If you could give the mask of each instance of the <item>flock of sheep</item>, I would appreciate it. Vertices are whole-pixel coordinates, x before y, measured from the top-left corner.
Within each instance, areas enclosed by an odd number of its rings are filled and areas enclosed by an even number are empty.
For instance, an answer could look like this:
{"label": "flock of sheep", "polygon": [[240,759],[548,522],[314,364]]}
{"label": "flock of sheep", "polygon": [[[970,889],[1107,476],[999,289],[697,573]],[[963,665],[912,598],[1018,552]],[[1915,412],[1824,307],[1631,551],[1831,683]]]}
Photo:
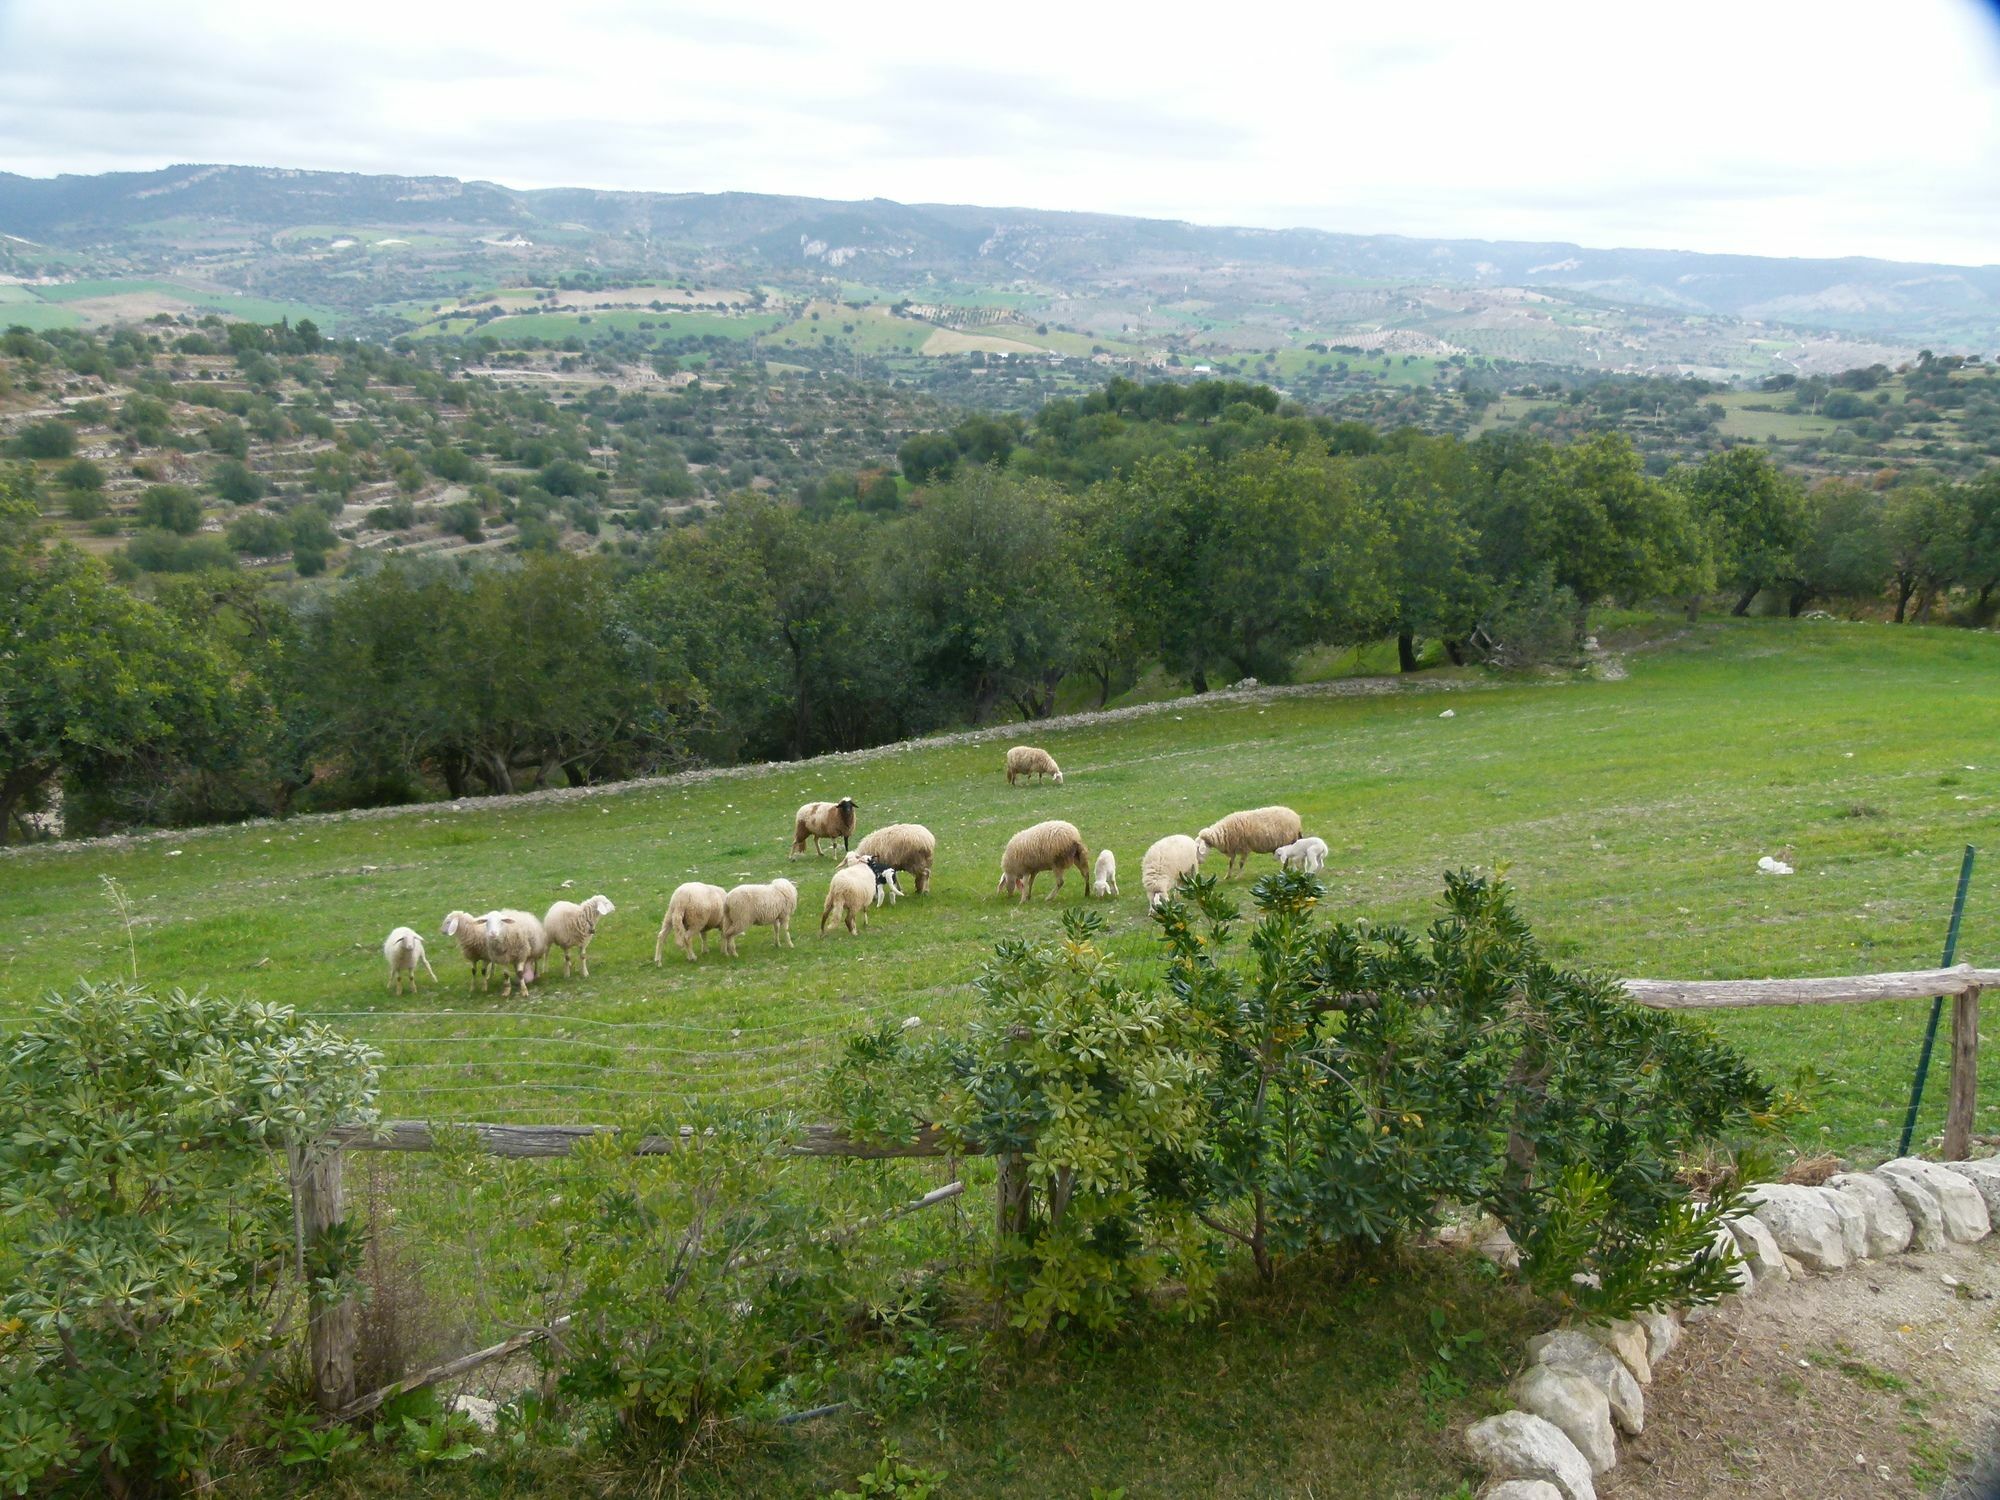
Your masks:
{"label": "flock of sheep", "polygon": [[[793,859],[837,843],[841,852],[823,903],[818,935],[836,922],[856,936],[870,908],[899,899],[905,875],[918,895],[929,891],[936,846],[934,835],[920,823],[885,824],[851,845],[858,810],[853,798],[806,804],[797,810],[790,853]],[[495,970],[504,972],[503,997],[534,984],[552,947],[562,949],[566,978],[574,961],[588,978],[587,950],[601,920],[617,908],[601,893],[579,903],[559,899],[539,920],[530,912],[504,908],[478,916],[455,910],[446,915],[441,932],[456,941],[483,991]],[[1328,853],[1324,840],[1304,835],[1298,813],[1285,806],[1269,806],[1231,813],[1192,837],[1175,833],[1157,840],[1141,858],[1141,886],[1154,909],[1213,852],[1227,856],[1230,879],[1256,854],[1273,854],[1283,867],[1318,873]],[[656,939],[654,963],[661,964],[669,936],[690,962],[707,949],[709,934],[719,934],[724,955],[736,957],[738,939],[755,927],[769,926],[778,946],[793,947],[790,928],[799,900],[794,882],[783,878],[726,889],[702,882],[687,882],[674,889]],[[1004,849],[997,893],[1026,902],[1039,875],[1055,877],[1044,899],[1054,899],[1070,870],[1088,876],[1094,897],[1117,897],[1117,859],[1108,847],[1093,857],[1076,826],[1064,820],[1046,820],[1016,834]],[[406,976],[414,993],[419,966],[436,982],[417,931],[399,925],[383,943],[391,988],[400,995]],[[1006,776],[1011,786],[1027,775],[1063,784],[1063,772],[1046,750],[1018,745],[1006,753]]]}

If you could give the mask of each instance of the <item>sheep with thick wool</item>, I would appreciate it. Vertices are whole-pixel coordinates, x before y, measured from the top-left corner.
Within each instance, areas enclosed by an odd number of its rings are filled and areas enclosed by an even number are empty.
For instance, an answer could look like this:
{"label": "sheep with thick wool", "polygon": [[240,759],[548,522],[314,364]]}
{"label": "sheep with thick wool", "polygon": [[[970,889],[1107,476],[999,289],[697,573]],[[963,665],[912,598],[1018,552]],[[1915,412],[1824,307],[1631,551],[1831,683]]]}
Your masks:
{"label": "sheep with thick wool", "polygon": [[1176,834],[1163,837],[1149,847],[1142,858],[1141,870],[1142,888],[1147,896],[1150,909],[1158,909],[1171,896],[1182,879],[1198,870],[1204,853],[1197,840],[1186,835]]}
{"label": "sheep with thick wool", "polygon": [[1048,820],[1017,833],[1009,842],[1003,854],[1001,878],[996,893],[1018,892],[1020,903],[1029,899],[1036,876],[1052,872],[1056,880],[1044,899],[1053,899],[1061,888],[1066,872],[1072,868],[1086,877],[1091,865],[1091,854],[1075,826],[1063,820]]}
{"label": "sheep with thick wool", "polygon": [[1043,748],[1032,746],[1014,746],[1006,752],[1005,762],[1007,782],[1011,786],[1017,784],[1017,778],[1033,774],[1038,779],[1046,777],[1058,785],[1063,785],[1063,774],[1054,758]]}
{"label": "sheep with thick wool", "polygon": [[935,837],[924,825],[912,823],[896,823],[874,829],[855,846],[854,853],[875,859],[882,865],[909,874],[914,882],[914,892],[924,895],[929,890],[936,845]]}
{"label": "sheep with thick wool", "polygon": [[860,925],[866,926],[868,909],[873,902],[877,875],[858,851],[849,855],[834,871],[823,906],[819,935],[823,940],[829,923],[837,916],[850,935],[858,936],[857,917]]}
{"label": "sheep with thick wool", "polygon": [[690,962],[696,961],[696,940],[706,949],[706,934],[711,931],[720,932],[725,928],[727,892],[720,886],[698,882],[687,882],[677,887],[671,895],[656,941],[654,962],[658,966],[662,962],[664,946],[670,933]]}
{"label": "sheep with thick wool", "polygon": [[1317,875],[1323,868],[1329,851],[1325,841],[1315,836],[1305,836],[1274,851],[1281,867]]}
{"label": "sheep with thick wool", "polygon": [[490,989],[491,964],[486,948],[484,923],[481,918],[460,910],[454,910],[445,917],[441,930],[443,935],[455,939],[462,955],[471,967],[471,983],[477,983],[484,993]]}
{"label": "sheep with thick wool", "polygon": [[485,914],[482,919],[489,962],[508,971],[503,986],[503,997],[511,996],[517,983],[524,994],[537,978],[549,946],[548,934],[540,921],[530,912],[513,909],[501,909]]}
{"label": "sheep with thick wool", "polygon": [[844,798],[836,802],[810,802],[801,806],[796,813],[791,852],[792,858],[804,855],[808,839],[812,842],[814,856],[820,855],[820,841],[839,841],[843,853],[847,852],[856,821],[856,804],[853,798]]}
{"label": "sheep with thick wool", "polygon": [[746,883],[730,889],[725,897],[725,921],[722,930],[722,951],[730,957],[738,956],[736,939],[755,926],[771,926],[777,945],[787,947],[793,946],[789,927],[798,902],[797,888],[790,880],[780,878],[764,884]]}
{"label": "sheep with thick wool", "polygon": [[1117,881],[1117,865],[1114,853],[1108,847],[1098,852],[1091,881],[1091,896],[1096,897],[1117,897],[1119,893]]}
{"label": "sheep with thick wool", "polygon": [[387,937],[383,946],[383,953],[388,966],[390,986],[395,994],[402,994],[402,977],[408,974],[411,994],[415,993],[417,987],[416,970],[420,964],[436,983],[437,977],[428,963],[421,937],[412,929],[406,926],[397,926]]}
{"label": "sheep with thick wool", "polygon": [[1229,856],[1225,878],[1231,878],[1255,853],[1271,853],[1302,838],[1302,824],[1299,815],[1289,807],[1275,805],[1255,809],[1233,812],[1198,833],[1196,838],[1205,859],[1207,852],[1218,852]]}
{"label": "sheep with thick wool", "polygon": [[564,959],[564,978],[569,977],[571,970],[571,949],[575,950],[582,977],[589,977],[587,951],[600,919],[615,912],[615,906],[605,895],[597,894],[580,903],[560,900],[552,904],[543,918],[543,925],[551,946],[562,950]]}

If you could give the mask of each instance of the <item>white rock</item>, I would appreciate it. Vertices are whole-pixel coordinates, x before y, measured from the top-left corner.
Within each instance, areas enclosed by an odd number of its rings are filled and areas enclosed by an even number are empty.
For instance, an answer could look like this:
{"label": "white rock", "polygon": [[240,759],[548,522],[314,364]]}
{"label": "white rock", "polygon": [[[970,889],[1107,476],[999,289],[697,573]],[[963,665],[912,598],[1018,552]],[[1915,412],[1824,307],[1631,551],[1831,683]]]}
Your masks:
{"label": "white rock", "polygon": [[1574,1330],[1558,1330],[1531,1338],[1526,1349],[1532,1361],[1576,1372],[1595,1383],[1607,1396],[1615,1425],[1622,1431],[1635,1436],[1644,1430],[1644,1398],[1636,1379],[1620,1360],[1593,1340]]}
{"label": "white rock", "polygon": [[1748,1264],[1758,1282],[1782,1283],[1790,1279],[1783,1254],[1771,1232],[1760,1220],[1750,1215],[1743,1215],[1727,1221],[1727,1227],[1743,1260]]}
{"label": "white rock", "polygon": [[1451,709],[1446,709],[1437,716],[1440,718],[1455,718],[1455,710]]}
{"label": "white rock", "polygon": [[1507,1480],[1481,1490],[1479,1500],[1564,1500],[1563,1493],[1558,1487],[1544,1480]]}
{"label": "white rock", "polygon": [[1867,1173],[1841,1173],[1829,1178],[1824,1186],[1847,1198],[1863,1216],[1869,1256],[1878,1258],[1901,1253],[1909,1247],[1914,1231],[1910,1217],[1893,1188],[1880,1178]]}
{"label": "white rock", "polygon": [[1585,1325],[1581,1331],[1617,1356],[1642,1386],[1651,1384],[1651,1371],[1645,1330],[1632,1320],[1617,1320],[1607,1324]]}
{"label": "white rock", "polygon": [[1912,1222],[1912,1233],[1908,1248],[1916,1252],[1929,1252],[1942,1249],[1945,1242],[1942,1210],[1937,1198],[1920,1179],[1908,1176],[1877,1172],[1878,1179],[1890,1188]]}
{"label": "white rock", "polygon": [[1883,1164],[1877,1171],[1882,1174],[1894,1174],[1923,1183],[1938,1201],[1942,1213],[1945,1236],[1954,1242],[1969,1243],[1985,1238],[1991,1230],[1991,1222],[1984,1197],[1968,1178],[1938,1163],[1907,1157]]}
{"label": "white rock", "polygon": [[1967,1161],[1941,1163],[1945,1169],[1967,1179],[1981,1195],[1986,1205],[1990,1222],[2000,1222],[2000,1156]]}
{"label": "white rock", "polygon": [[1588,1462],[1559,1428],[1542,1418],[1526,1412],[1508,1411],[1473,1424],[1465,1438],[1473,1460],[1500,1478],[1538,1480],[1552,1485],[1565,1500],[1597,1500]]}
{"label": "white rock", "polygon": [[1617,1463],[1616,1441],[1607,1397],[1594,1383],[1576,1372],[1544,1364],[1531,1365],[1513,1384],[1510,1394],[1520,1408],[1546,1420],[1561,1429],[1587,1461],[1593,1475],[1605,1473]]}
{"label": "white rock", "polygon": [[1864,1216],[1856,1205],[1835,1190],[1820,1185],[1814,1189],[1826,1200],[1840,1222],[1843,1242],[1852,1263],[1868,1259],[1866,1223]]}
{"label": "white rock", "polygon": [[461,1413],[484,1432],[491,1433],[496,1430],[498,1404],[492,1400],[468,1394],[460,1394],[452,1400],[451,1409]]}
{"label": "white rock", "polygon": [[1637,1315],[1637,1320],[1647,1333],[1649,1365],[1657,1366],[1676,1345],[1680,1336],[1680,1325],[1675,1313],[1670,1310],[1651,1309]]}
{"label": "white rock", "polygon": [[1719,1257],[1727,1263],[1731,1280],[1730,1290],[1723,1295],[1735,1294],[1747,1296],[1756,1290],[1756,1277],[1736,1238],[1726,1226],[1717,1226],[1710,1242]]}
{"label": "white rock", "polygon": [[1798,1259],[1809,1271],[1820,1272],[1839,1270],[1850,1263],[1841,1223],[1826,1196],[1815,1189],[1781,1183],[1757,1184],[1746,1194],[1750,1214],[1764,1224],[1782,1251]]}
{"label": "white rock", "polygon": [[1793,874],[1794,870],[1791,865],[1767,855],[1759,858],[1758,869],[1762,872],[1767,874],[1784,876]]}

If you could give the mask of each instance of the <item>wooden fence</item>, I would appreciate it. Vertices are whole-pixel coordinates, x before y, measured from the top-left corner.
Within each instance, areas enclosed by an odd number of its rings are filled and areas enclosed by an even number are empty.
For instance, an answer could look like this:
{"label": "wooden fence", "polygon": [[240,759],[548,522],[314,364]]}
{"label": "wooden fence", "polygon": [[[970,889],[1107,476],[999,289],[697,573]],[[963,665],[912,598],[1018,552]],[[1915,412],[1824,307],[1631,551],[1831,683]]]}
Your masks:
{"label": "wooden fence", "polygon": [[[2000,985],[2000,970],[1960,966],[1829,978],[1704,981],[1629,979],[1623,983],[1634,1002],[1662,1010],[1699,1010],[1954,998],[1950,1087],[1942,1151],[1948,1160],[1967,1156],[1976,1112],[1979,1003],[1982,990]],[[316,1402],[323,1411],[343,1417],[360,1416],[394,1395],[464,1374],[559,1334],[567,1319],[529,1330],[357,1398],[355,1390],[355,1350],[359,1327],[355,1302],[313,1300],[309,1320],[310,1366]],[[432,1126],[424,1121],[398,1121],[337,1131],[327,1150],[294,1164],[303,1230],[311,1237],[344,1220],[343,1159],[352,1151],[428,1151],[436,1149]],[[966,1154],[931,1128],[904,1142],[857,1141],[829,1125],[809,1125],[790,1150],[806,1157],[886,1159]],[[579,1141],[615,1130],[594,1124],[521,1126],[474,1123],[469,1126],[483,1152],[508,1159],[567,1156]],[[1025,1203],[1025,1178],[1020,1157],[1003,1156],[997,1201],[1000,1226],[1008,1229]],[[846,1235],[958,1197],[963,1183],[953,1182],[914,1201],[836,1231]],[[634,1155],[657,1155],[682,1148],[695,1134],[685,1126],[678,1134],[642,1136],[630,1147]]]}

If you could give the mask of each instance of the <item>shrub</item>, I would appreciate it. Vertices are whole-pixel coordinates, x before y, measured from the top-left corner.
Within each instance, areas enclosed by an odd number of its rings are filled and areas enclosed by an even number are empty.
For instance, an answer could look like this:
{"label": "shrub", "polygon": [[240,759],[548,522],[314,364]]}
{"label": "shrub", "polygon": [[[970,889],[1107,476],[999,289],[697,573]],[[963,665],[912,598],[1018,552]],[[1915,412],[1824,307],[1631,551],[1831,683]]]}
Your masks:
{"label": "shrub", "polygon": [[240,460],[229,458],[218,463],[210,475],[210,483],[217,496],[230,504],[239,505],[250,504],[261,498],[265,492],[264,482]]}
{"label": "shrub", "polygon": [[58,475],[59,482],[70,490],[94,492],[101,491],[106,484],[106,476],[101,466],[86,458],[78,458],[63,466]]}
{"label": "shrub", "polygon": [[24,425],[15,437],[13,444],[16,453],[22,458],[51,460],[68,458],[74,453],[76,445],[76,430],[68,423],[60,419],[53,418]]}
{"label": "shrub", "polygon": [[92,521],[105,514],[108,506],[101,489],[89,488],[69,489],[64,498],[65,510],[72,519],[83,521]]}
{"label": "shrub", "polygon": [[288,551],[291,543],[291,531],[286,521],[265,511],[253,510],[243,512],[231,520],[226,531],[228,545],[238,553],[259,556],[272,556]]}
{"label": "shrub", "polygon": [[281,1007],[111,983],[49,998],[8,1047],[0,1074],[0,1206],[11,1228],[0,1244],[0,1369],[11,1409],[0,1451],[0,1490],[16,1494],[66,1477],[80,1490],[114,1494],[206,1483],[221,1452],[257,1422],[278,1358],[302,1316],[297,1267],[338,1285],[353,1278],[345,1245],[297,1241],[282,1151],[305,1152],[336,1123],[370,1119],[377,1078],[371,1051]]}
{"label": "shrub", "polygon": [[137,519],[142,526],[155,527],[183,535],[190,535],[200,528],[202,517],[202,506],[199,497],[192,491],[182,486],[169,484],[151,485],[141,493],[137,508]]}

